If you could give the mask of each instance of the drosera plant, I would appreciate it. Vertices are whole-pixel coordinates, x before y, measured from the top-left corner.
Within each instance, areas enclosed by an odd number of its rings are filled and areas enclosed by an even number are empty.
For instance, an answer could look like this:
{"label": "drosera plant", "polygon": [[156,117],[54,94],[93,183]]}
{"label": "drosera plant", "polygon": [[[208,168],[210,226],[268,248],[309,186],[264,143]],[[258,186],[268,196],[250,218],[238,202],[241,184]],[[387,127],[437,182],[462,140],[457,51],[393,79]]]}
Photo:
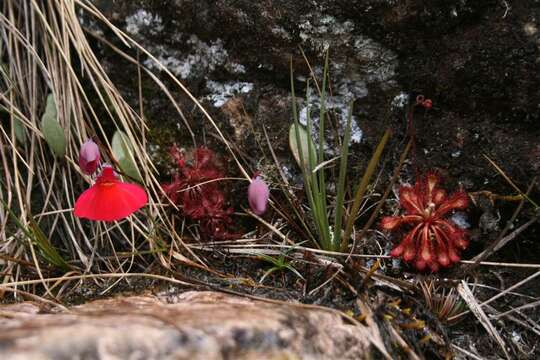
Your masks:
{"label": "drosera plant", "polygon": [[405,211],[404,215],[394,216],[387,216],[382,219],[380,225],[383,230],[394,231],[404,227],[408,229],[401,242],[389,254],[394,257],[401,257],[405,262],[412,263],[416,269],[423,271],[429,269],[434,272],[438,271],[441,267],[448,267],[460,260],[460,251],[466,249],[469,243],[466,231],[458,227],[448,216],[453,210],[465,210],[469,204],[468,196],[463,190],[459,190],[451,195],[447,195],[446,191],[439,187],[441,177],[434,173],[430,173],[417,180],[414,186],[401,185],[399,199],[400,205]]}
{"label": "drosera plant", "polygon": [[200,146],[194,149],[188,156],[174,145],[171,149],[171,155],[176,163],[177,169],[174,175],[172,182],[163,184],[163,189],[168,198],[176,205],[180,207],[183,214],[190,219],[199,223],[202,238],[206,240],[227,240],[237,236],[229,231],[232,226],[231,216],[234,210],[226,205],[225,196],[219,183],[224,177],[223,171],[218,165],[215,153],[206,147]]}
{"label": "drosera plant", "polygon": [[407,123],[412,151],[412,161],[416,178],[414,186],[406,184],[401,186],[399,190],[399,206],[405,210],[403,215],[383,217],[380,223],[380,229],[392,232],[405,228],[406,234],[401,241],[390,253],[391,257],[401,258],[406,262],[412,264],[417,270],[422,271],[430,270],[435,272],[460,261],[460,252],[468,247],[468,233],[447,217],[455,210],[464,210],[468,207],[469,201],[468,195],[462,188],[450,195],[441,187],[442,179],[436,171],[429,171],[423,175],[419,175],[415,150],[416,133],[413,120],[413,114],[416,107],[423,107],[426,111],[432,108],[433,104],[431,99],[427,99],[422,95],[418,95],[407,116]]}
{"label": "drosera plant", "polygon": [[[323,250],[334,251],[347,251],[353,228],[370,181],[380,159],[385,146],[392,132],[387,129],[378,144],[359,183],[355,189],[350,209],[345,212],[345,196],[346,192],[348,159],[352,123],[353,101],[349,106],[347,121],[344,131],[344,135],[341,143],[339,156],[332,159],[326,159],[324,151],[325,145],[325,122],[328,114],[325,107],[329,74],[329,52],[327,52],[323,71],[322,86],[318,87],[321,103],[319,117],[319,128],[318,145],[311,137],[313,125],[309,107],[307,111],[307,127],[300,125],[294,82],[294,74],[291,61],[290,75],[292,98],[293,123],[289,132],[289,139],[291,150],[302,172],[305,193],[308,200],[310,212],[315,226],[315,232],[318,244]],[[327,192],[327,166],[339,159],[339,175],[335,183],[336,193],[335,198],[329,200]],[[309,95],[309,80],[306,91]],[[316,86],[318,81],[313,77]],[[345,214],[348,214],[345,221]]]}

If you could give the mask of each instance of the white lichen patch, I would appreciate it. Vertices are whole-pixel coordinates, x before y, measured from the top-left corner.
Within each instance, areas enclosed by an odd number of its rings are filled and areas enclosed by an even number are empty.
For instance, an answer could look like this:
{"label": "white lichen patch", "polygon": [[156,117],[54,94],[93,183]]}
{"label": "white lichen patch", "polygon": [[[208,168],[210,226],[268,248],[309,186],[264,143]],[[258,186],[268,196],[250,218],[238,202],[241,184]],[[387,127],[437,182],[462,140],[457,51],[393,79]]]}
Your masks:
{"label": "white lichen patch", "polygon": [[[392,88],[396,85],[395,78],[398,63],[396,54],[370,38],[356,32],[354,23],[350,21],[340,21],[332,16],[312,13],[305,15],[299,25],[300,31],[299,35],[305,47],[309,47],[322,55],[330,48],[331,65],[329,70],[332,86],[332,94],[326,98],[325,105],[327,110],[334,115],[337,122],[339,134],[342,138],[348,119],[349,105],[353,100],[361,104],[358,100],[364,98],[368,95],[368,84],[377,84],[384,90]],[[308,109],[310,110],[313,123],[313,138],[318,139],[320,99],[316,92],[311,89],[300,107],[300,121],[306,124]],[[362,139],[362,131],[359,126],[357,117],[353,116],[352,122],[351,143],[359,143]],[[325,145],[325,151],[331,155],[337,153],[336,142],[332,137],[332,131],[326,131],[325,138],[332,141]],[[395,99],[395,106],[404,106],[408,100],[407,94],[401,94],[400,98]],[[314,72],[318,79],[322,79],[322,67],[315,67]]]}
{"label": "white lichen patch", "polygon": [[246,69],[244,65],[238,63],[232,62],[228,62],[225,66],[227,70],[231,73],[236,74],[244,74],[246,73]]}
{"label": "white lichen patch", "polygon": [[280,26],[276,26],[270,29],[272,33],[273,34],[277,36],[287,40],[291,40],[292,38],[291,34],[284,28]]}
{"label": "white lichen patch", "polygon": [[404,93],[405,92],[401,92],[397,95],[396,95],[392,101],[391,105],[393,109],[401,109],[405,107],[408,104],[409,98],[408,94]]}
{"label": "white lichen patch", "polygon": [[471,226],[469,222],[468,223],[467,215],[463,212],[455,212],[450,218],[456,225],[462,229],[469,229]]}
{"label": "white lichen patch", "polygon": [[322,17],[318,14],[307,14],[299,24],[300,32],[300,37],[304,44],[319,52],[322,56],[327,49],[343,51],[351,53],[347,61],[347,66],[342,66],[348,77],[358,78],[367,83],[374,82],[378,82],[382,85],[393,85],[398,63],[396,54],[370,38],[356,32],[354,23],[350,21],[341,22],[332,16],[328,15]]}
{"label": "white lichen patch", "polygon": [[368,82],[377,81],[383,83],[393,80],[397,66],[397,55],[370,38],[356,33],[354,23],[350,21],[341,22],[331,15],[321,16],[317,14],[308,14],[303,19],[299,25],[300,31],[300,37],[305,45],[307,45],[322,54],[328,49],[341,49],[350,51],[353,55],[352,62],[357,64],[354,70]]}
{"label": "white lichen patch", "polygon": [[[186,51],[182,51],[163,46],[158,46],[151,49],[151,53],[157,58],[160,63],[177,76],[183,79],[189,79],[203,76],[221,66],[225,67],[225,65],[229,62],[227,50],[223,46],[222,40],[218,39],[208,43],[203,42],[195,35],[191,35],[184,44],[189,49]],[[147,59],[143,64],[150,69],[161,69],[157,63],[151,59]],[[235,69],[239,70],[239,64],[234,64]]]}
{"label": "white lichen patch", "polygon": [[[347,125],[349,113],[349,102],[346,101],[344,97],[338,96],[333,96],[325,99],[325,108],[328,113],[326,116],[325,125],[326,133],[329,133],[331,128],[330,121],[335,118],[338,123],[338,132],[341,138]],[[307,102],[301,109],[299,113],[299,122],[307,126],[308,112],[312,122],[312,134],[314,141],[318,143],[319,139],[319,131],[321,99],[317,96],[313,96],[308,98]],[[357,118],[353,114],[351,121],[351,134],[350,143],[360,143],[364,134],[357,123]],[[337,150],[331,144],[325,143],[325,152],[334,156]],[[328,134],[326,134],[327,138],[332,137]]]}
{"label": "white lichen patch", "polygon": [[354,30],[354,24],[350,21],[346,21],[341,23],[336,20],[333,16],[327,15],[321,17],[319,14],[307,14],[299,25],[300,33],[299,35],[303,42],[308,44],[316,50],[322,53],[331,46],[336,47],[348,43],[353,30]]}
{"label": "white lichen patch", "polygon": [[[343,77],[335,80],[332,93],[325,96],[325,108],[328,113],[327,119],[325,123],[325,139],[336,140],[333,136],[334,132],[330,130],[334,127],[330,125],[330,121],[336,121],[338,129],[338,134],[342,138],[347,125],[350,105],[353,100],[364,98],[367,94],[367,90],[365,82]],[[303,125],[307,125],[308,111],[313,125],[313,138],[318,143],[319,135],[320,117],[321,99],[317,90],[311,87],[299,107],[299,120]],[[360,143],[363,137],[363,133],[359,126],[357,117],[353,115],[351,122],[351,134],[350,143]],[[325,143],[325,152],[329,155],[337,154],[336,141]],[[315,67],[313,72],[321,79],[323,71],[321,67]],[[331,73],[341,72],[341,65],[332,65]]]}
{"label": "white lichen patch", "polygon": [[354,47],[356,55],[361,64],[358,69],[365,81],[369,83],[374,82],[378,82],[383,89],[395,84],[394,78],[396,74],[396,70],[398,65],[397,56],[394,52],[383,47],[383,46],[371,39],[363,36],[356,36],[354,40]]}
{"label": "white lichen patch", "polygon": [[245,82],[220,82],[208,80],[206,84],[207,90],[211,93],[204,98],[211,102],[214,107],[219,107],[223,106],[226,102],[234,96],[240,94],[245,94],[251,92],[253,89],[253,83]]}
{"label": "white lichen patch", "polygon": [[145,33],[156,34],[163,30],[162,18],[158,14],[153,14],[143,9],[140,9],[135,13],[131,15],[126,18],[126,31],[133,35],[137,35]]}

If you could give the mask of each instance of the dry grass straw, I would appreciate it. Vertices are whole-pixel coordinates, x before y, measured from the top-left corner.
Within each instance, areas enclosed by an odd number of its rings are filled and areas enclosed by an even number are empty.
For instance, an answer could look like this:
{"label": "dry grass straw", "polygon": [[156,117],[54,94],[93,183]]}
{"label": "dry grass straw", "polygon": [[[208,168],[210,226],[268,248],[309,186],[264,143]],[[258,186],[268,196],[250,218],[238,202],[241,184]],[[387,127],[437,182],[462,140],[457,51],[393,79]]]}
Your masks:
{"label": "dry grass straw", "polygon": [[[138,113],[129,105],[109,78],[94,53],[79,22],[78,10],[83,9],[89,14],[106,23],[126,45],[133,45],[148,53],[110,23],[89,1],[67,0],[32,0],[28,1],[6,0],[1,4],[0,23],[0,54],[3,60],[0,75],[0,109],[10,121],[0,128],[1,199],[5,205],[0,210],[0,222],[3,230],[0,234],[0,252],[9,256],[1,261],[2,282],[22,286],[27,277],[44,279],[48,275],[50,262],[42,256],[44,250],[57,251],[76,273],[93,272],[125,273],[136,268],[143,270],[144,262],[137,262],[135,258],[145,252],[158,257],[162,265],[169,267],[170,259],[163,256],[163,251],[190,253],[165,215],[164,205],[154,200],[162,198],[162,191],[151,159],[146,150],[146,125],[141,107]],[[104,123],[109,123],[127,135],[144,185],[150,195],[150,202],[143,215],[133,216],[124,221],[108,224],[82,221],[73,215],[72,208],[77,197],[91,182],[90,178],[82,174],[77,165],[79,147],[88,138],[96,136],[112,155],[110,140],[112,135],[105,130]],[[52,94],[58,110],[58,120],[66,136],[66,155],[61,158],[55,157],[44,139],[39,125],[47,94]],[[24,231],[32,226],[33,219],[48,241],[40,245]],[[146,71],[170,99],[174,102],[170,94],[156,76]],[[10,221],[8,208],[18,217],[19,224]],[[116,250],[131,253],[129,259],[118,255]],[[177,111],[182,115],[179,106],[175,103]]]}

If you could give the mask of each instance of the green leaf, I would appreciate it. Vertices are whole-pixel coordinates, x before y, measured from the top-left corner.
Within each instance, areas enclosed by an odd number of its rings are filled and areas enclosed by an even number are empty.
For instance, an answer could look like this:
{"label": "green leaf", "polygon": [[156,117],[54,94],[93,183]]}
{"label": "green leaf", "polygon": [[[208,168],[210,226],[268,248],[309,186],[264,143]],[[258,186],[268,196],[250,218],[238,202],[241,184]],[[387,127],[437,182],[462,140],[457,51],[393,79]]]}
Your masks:
{"label": "green leaf", "polygon": [[347,251],[348,239],[350,238],[353,228],[354,223],[358,214],[365,192],[366,192],[371,178],[376,169],[381,157],[385,146],[391,134],[391,130],[387,129],[378,144],[371,158],[360,182],[357,187],[354,197],[353,205],[347,220],[345,233],[342,239],[342,250]]}
{"label": "green leaf", "polygon": [[347,172],[347,166],[349,146],[352,123],[353,102],[351,102],[349,106],[347,125],[346,124],[344,137],[342,143],[340,165],[337,187],[337,193],[335,209],[335,216],[333,241],[332,245],[337,251],[341,245],[342,219],[342,215],[344,206],[345,190],[345,183]]}
{"label": "green leaf", "polygon": [[17,140],[20,144],[24,144],[26,141],[26,131],[24,126],[20,118],[15,115],[13,115],[12,125],[14,130],[15,136]]}
{"label": "green leaf", "polygon": [[304,126],[298,125],[298,133],[299,137],[297,139],[296,132],[296,125],[297,124],[293,123],[290,128],[289,133],[289,142],[290,148],[294,157],[296,161],[300,167],[306,169],[309,173],[311,170],[310,165],[310,149],[312,159],[317,159],[317,155],[315,147],[313,141],[309,136]]}
{"label": "green leaf", "polygon": [[58,157],[64,157],[66,152],[66,139],[65,134],[58,120],[57,108],[55,103],[53,94],[49,94],[47,98],[47,102],[45,111],[42,116],[41,123],[41,130],[46,141],[53,152]]}
{"label": "green leaf", "polygon": [[55,248],[50,242],[37,223],[34,219],[30,217],[29,220],[30,224],[30,228],[33,235],[32,239],[34,243],[39,249],[42,256],[45,260],[66,272],[71,268],[69,264],[65,261]]}
{"label": "green leaf", "polygon": [[119,165],[121,171],[130,177],[142,183],[142,178],[140,173],[136,165],[133,155],[133,148],[130,141],[128,137],[123,131],[117,130],[114,135],[112,141],[112,150],[115,157]]}

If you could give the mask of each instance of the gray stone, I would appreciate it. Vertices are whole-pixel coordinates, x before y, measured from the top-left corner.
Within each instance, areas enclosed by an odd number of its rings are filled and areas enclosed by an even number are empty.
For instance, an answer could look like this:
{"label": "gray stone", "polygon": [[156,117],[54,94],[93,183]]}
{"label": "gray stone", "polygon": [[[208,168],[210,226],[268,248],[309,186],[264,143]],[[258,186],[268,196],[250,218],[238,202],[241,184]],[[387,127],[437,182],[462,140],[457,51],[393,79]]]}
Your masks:
{"label": "gray stone", "polygon": [[0,324],[0,347],[3,359],[204,359],[359,359],[368,357],[370,345],[369,327],[359,326],[347,322],[336,312],[298,306],[277,304],[226,295],[214,292],[187,292],[179,295],[171,295],[118,297],[105,300],[98,300],[64,310],[46,309],[34,303],[26,303],[2,306]]}

